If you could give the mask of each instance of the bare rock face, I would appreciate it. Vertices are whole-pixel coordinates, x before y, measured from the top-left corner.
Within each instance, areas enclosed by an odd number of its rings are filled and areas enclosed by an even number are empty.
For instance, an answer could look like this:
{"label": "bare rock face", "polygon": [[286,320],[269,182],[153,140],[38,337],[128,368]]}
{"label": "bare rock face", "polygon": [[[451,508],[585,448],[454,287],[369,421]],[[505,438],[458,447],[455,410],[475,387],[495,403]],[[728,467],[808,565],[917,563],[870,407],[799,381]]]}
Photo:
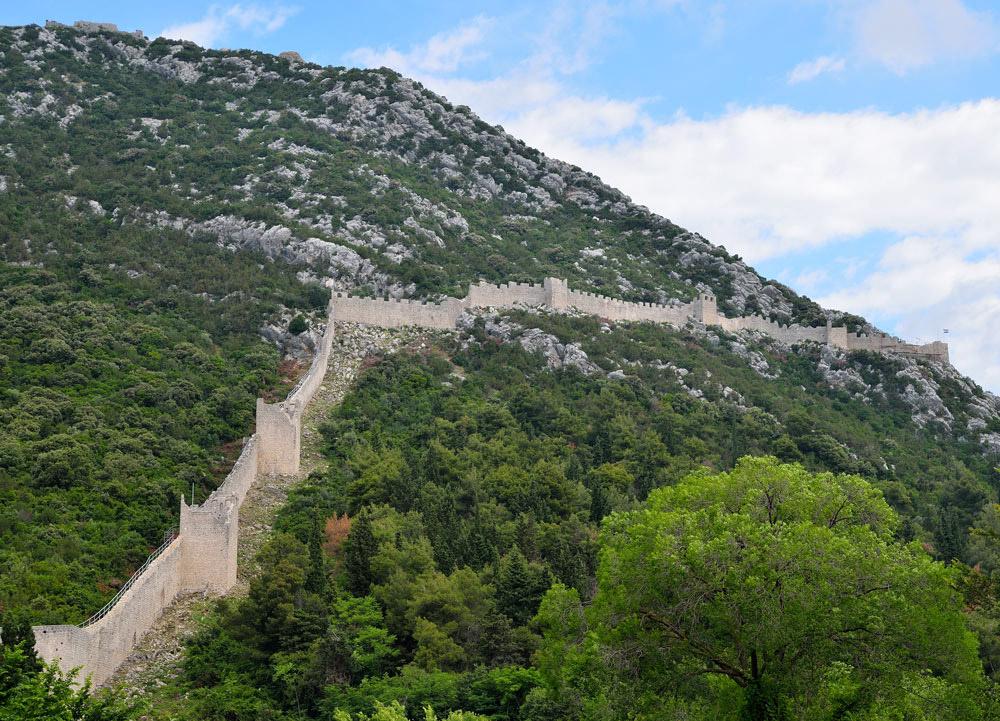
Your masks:
{"label": "bare rock face", "polygon": [[288,331],[288,324],[293,316],[290,312],[282,315],[280,324],[270,323],[263,326],[258,331],[261,337],[277,346],[283,358],[301,360],[310,359],[315,353],[322,338],[322,328],[317,328],[314,323],[308,330],[295,334]]}
{"label": "bare rock face", "polygon": [[304,63],[305,61],[298,52],[294,51],[284,51],[279,54],[279,57],[288,60],[292,62]]}
{"label": "bare rock face", "polygon": [[[563,344],[553,335],[536,328],[526,328],[501,316],[496,312],[482,314],[484,321],[483,327],[486,334],[504,343],[519,343],[523,349],[530,353],[538,353],[544,358],[548,368],[557,369],[573,366],[585,375],[604,372],[601,368],[590,360],[580,343]],[[476,325],[478,315],[467,310],[458,319],[457,326],[459,330],[471,331]]]}

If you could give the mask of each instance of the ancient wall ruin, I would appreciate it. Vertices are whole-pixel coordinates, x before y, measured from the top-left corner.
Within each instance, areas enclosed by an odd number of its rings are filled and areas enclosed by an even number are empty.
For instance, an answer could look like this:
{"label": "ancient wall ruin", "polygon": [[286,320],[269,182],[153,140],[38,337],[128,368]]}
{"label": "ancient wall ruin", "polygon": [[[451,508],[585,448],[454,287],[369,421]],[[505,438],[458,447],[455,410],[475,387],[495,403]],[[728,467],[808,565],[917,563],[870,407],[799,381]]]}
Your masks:
{"label": "ancient wall ruin", "polygon": [[865,335],[849,334],[845,327],[805,327],[797,324],[783,325],[758,315],[729,318],[718,313],[716,297],[704,292],[686,304],[668,305],[629,302],[597,294],[571,290],[564,279],[546,278],[542,284],[514,283],[495,285],[481,282],[472,286],[464,299],[447,298],[437,303],[401,300],[358,298],[344,293],[334,293],[333,312],[339,320],[389,327],[414,326],[445,329],[454,328],[462,311],[479,307],[508,308],[518,305],[545,306],[555,309],[570,308],[614,321],[646,321],[681,325],[692,319],[705,324],[720,326],[726,331],[757,330],[785,343],[814,342],[850,350],[859,349],[899,353],[906,356],[949,362],[947,344],[939,341],[922,345],[914,345],[885,334]]}
{"label": "ancient wall ruin", "polygon": [[[131,33],[119,30],[116,24],[86,21],[74,21],[72,28],[88,34],[92,34],[100,32],[119,33],[128,34],[138,38],[144,38],[142,30],[137,30]],[[54,29],[70,27],[58,21],[46,20],[45,25],[45,29]]]}
{"label": "ancient wall ruin", "polygon": [[328,309],[328,322],[310,368],[283,403],[269,405],[258,399],[256,432],[245,442],[240,456],[223,483],[201,505],[188,505],[182,496],[180,507],[180,524],[178,536],[130,582],[131,586],[103,616],[89,624],[34,626],[37,653],[46,661],[57,660],[64,672],[80,666],[79,682],[88,677],[98,686],[106,681],[129,655],[139,640],[179,593],[198,591],[225,593],[237,582],[238,510],[258,474],[297,472],[302,412],[322,382],[328,363],[334,332],[331,303]]}

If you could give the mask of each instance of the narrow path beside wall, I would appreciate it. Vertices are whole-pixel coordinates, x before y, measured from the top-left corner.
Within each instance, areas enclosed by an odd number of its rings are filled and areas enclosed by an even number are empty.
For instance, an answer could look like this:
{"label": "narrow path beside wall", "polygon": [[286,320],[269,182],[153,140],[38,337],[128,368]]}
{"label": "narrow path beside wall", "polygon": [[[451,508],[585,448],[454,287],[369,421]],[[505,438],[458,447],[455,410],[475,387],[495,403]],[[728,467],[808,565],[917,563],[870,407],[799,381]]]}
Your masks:
{"label": "narrow path beside wall", "polygon": [[[323,440],[318,430],[319,423],[339,404],[354,382],[366,354],[395,351],[426,333],[418,329],[391,330],[348,323],[338,323],[325,377],[322,385],[304,412],[302,424],[301,463],[299,473],[287,476],[259,476],[249,490],[239,512],[238,581],[226,596],[233,599],[245,596],[256,569],[253,559],[270,536],[277,512],[285,503],[289,490],[309,476],[310,472],[323,466]],[[120,688],[131,697],[146,697],[168,687],[171,681],[180,675],[183,650],[186,640],[197,630],[199,619],[210,610],[214,596],[198,593],[181,596],[168,606],[131,655],[105,685]]]}

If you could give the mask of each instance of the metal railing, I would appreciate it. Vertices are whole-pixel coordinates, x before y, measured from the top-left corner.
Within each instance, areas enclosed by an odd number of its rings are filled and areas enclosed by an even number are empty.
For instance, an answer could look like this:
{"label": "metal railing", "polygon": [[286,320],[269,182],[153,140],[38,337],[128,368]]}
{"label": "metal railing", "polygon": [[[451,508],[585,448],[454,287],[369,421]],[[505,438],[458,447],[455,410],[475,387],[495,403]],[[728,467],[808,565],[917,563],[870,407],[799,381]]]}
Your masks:
{"label": "metal railing", "polygon": [[164,533],[164,542],[146,560],[140,568],[136,570],[115,596],[97,612],[77,626],[83,629],[95,623],[107,615],[129,589],[133,586],[136,581],[148,568],[153,561],[164,552],[179,535],[178,527],[172,527]]}

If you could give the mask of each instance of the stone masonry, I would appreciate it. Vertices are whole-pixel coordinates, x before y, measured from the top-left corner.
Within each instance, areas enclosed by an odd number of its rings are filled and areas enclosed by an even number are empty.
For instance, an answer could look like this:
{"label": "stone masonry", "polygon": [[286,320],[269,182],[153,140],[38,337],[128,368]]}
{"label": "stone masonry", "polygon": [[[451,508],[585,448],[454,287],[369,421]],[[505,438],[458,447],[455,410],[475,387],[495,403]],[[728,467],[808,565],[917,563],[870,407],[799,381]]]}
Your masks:
{"label": "stone masonry", "polygon": [[142,572],[105,615],[88,624],[34,626],[37,653],[46,661],[58,660],[63,672],[80,666],[80,680],[90,677],[95,686],[99,686],[110,677],[161,613],[179,593],[202,591],[223,594],[237,582],[238,513],[244,498],[258,474],[289,474],[298,471],[302,413],[321,384],[328,363],[334,331],[332,302],[328,310],[328,322],[319,348],[308,372],[283,402],[270,405],[258,399],[256,433],[245,443],[242,453],[224,482],[200,505],[189,505],[181,498],[179,535]]}
{"label": "stone masonry", "polygon": [[302,412],[323,381],[333,338],[333,319],[385,327],[417,326],[452,330],[463,310],[479,307],[509,308],[518,304],[573,309],[611,320],[644,321],[682,325],[691,319],[732,332],[745,329],[758,330],[786,343],[810,341],[842,348],[890,352],[948,363],[948,344],[936,342],[918,346],[884,334],[870,335],[848,334],[845,328],[782,325],[760,316],[728,318],[719,314],[715,296],[704,292],[687,304],[675,306],[630,302],[569,289],[565,279],[546,278],[541,285],[517,283],[472,285],[465,299],[447,298],[438,303],[353,297],[344,293],[334,293],[328,309],[329,320],[321,344],[308,372],[283,402],[271,405],[258,398],[256,412],[256,432],[246,443],[238,461],[222,485],[201,505],[187,505],[182,497],[179,534],[133,583],[107,614],[87,626],[57,625],[34,627],[37,653],[47,661],[57,660],[64,671],[77,667],[98,686],[110,677],[165,608],[180,593],[199,591],[226,593],[237,581],[238,510],[257,474],[293,474],[299,470]]}
{"label": "stone masonry", "polygon": [[729,332],[747,329],[763,332],[784,343],[815,342],[849,350],[860,349],[882,352],[893,352],[912,357],[949,362],[948,344],[937,341],[922,345],[913,345],[887,334],[864,335],[848,333],[845,327],[804,327],[797,324],[783,325],[758,315],[729,318],[719,314],[715,296],[701,292],[696,299],[684,305],[670,306],[648,303],[634,303],[595,294],[571,290],[564,279],[546,278],[541,285],[518,283],[499,285],[481,283],[471,286],[465,299],[448,298],[436,303],[402,300],[360,298],[341,293],[333,294],[334,312],[338,320],[357,322],[385,327],[418,326],[446,329],[454,328],[461,313],[467,309],[479,307],[508,308],[518,304],[549,307],[553,309],[570,308],[611,320],[626,321],[649,321],[680,326],[692,319],[705,324],[719,326]]}

